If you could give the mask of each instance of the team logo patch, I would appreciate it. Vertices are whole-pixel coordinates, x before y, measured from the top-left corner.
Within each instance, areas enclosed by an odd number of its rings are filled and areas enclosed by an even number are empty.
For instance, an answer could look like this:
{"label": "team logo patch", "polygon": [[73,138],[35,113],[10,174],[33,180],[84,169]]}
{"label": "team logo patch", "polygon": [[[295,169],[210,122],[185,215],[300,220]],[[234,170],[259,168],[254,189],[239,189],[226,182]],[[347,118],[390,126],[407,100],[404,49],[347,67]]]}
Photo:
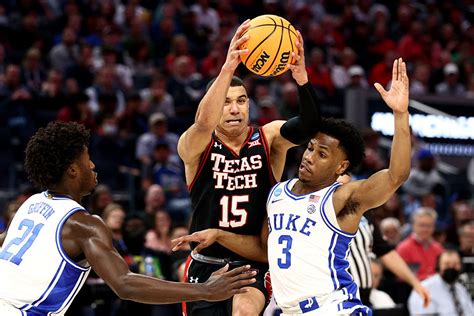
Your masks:
{"label": "team logo patch", "polygon": [[222,144],[215,142],[214,145],[215,149],[216,148],[222,149]]}
{"label": "team logo patch", "polygon": [[254,146],[261,145],[260,140],[261,139],[256,139],[258,140],[250,141],[249,144],[249,148],[253,147]]}
{"label": "team logo patch", "polygon": [[282,192],[282,190],[283,189],[279,188],[275,190],[274,194],[277,198]]}
{"label": "team logo patch", "polygon": [[255,133],[251,136],[250,141],[254,141],[258,139],[259,137],[259,133]]}
{"label": "team logo patch", "polygon": [[316,210],[316,206],[314,204],[310,204],[307,208],[307,212],[310,214],[313,214]]}

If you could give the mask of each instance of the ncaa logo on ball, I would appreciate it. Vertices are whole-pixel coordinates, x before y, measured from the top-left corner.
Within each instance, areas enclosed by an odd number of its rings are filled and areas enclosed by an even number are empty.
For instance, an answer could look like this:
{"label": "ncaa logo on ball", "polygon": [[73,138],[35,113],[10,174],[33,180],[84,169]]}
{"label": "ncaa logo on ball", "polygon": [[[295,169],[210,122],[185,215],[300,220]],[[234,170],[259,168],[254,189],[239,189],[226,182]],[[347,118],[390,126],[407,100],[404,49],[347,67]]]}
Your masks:
{"label": "ncaa logo on ball", "polygon": [[252,67],[251,67],[253,71],[258,72],[260,71],[262,67],[263,67],[270,57],[270,56],[267,52],[263,51],[260,56],[256,61]]}
{"label": "ncaa logo on ball", "polygon": [[315,212],[316,208],[316,206],[314,204],[310,204],[307,209],[307,211],[309,214],[313,214]]}

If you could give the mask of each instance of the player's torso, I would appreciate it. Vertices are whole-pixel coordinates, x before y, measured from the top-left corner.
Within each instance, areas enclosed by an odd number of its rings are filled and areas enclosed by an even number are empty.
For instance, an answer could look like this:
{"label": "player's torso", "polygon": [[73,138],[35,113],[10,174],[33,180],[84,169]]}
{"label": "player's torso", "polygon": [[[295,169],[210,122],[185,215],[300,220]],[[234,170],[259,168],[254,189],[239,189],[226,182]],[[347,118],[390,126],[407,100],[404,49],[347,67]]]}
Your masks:
{"label": "player's torso", "polygon": [[279,184],[272,189],[267,205],[269,230],[268,245],[268,256],[274,294],[277,302],[281,306],[291,306],[306,298],[315,296],[322,298],[339,289],[352,283],[352,279],[347,270],[348,266],[347,257],[352,236],[339,232],[332,202],[332,194],[339,184],[335,183],[331,186],[307,195],[296,195],[291,192],[291,188],[297,180],[293,179]]}
{"label": "player's torso", "polygon": [[[196,177],[189,187],[194,211],[191,226],[191,232],[209,228],[217,228],[241,234],[259,235],[266,215],[265,205],[269,190],[275,181],[271,169],[269,158],[269,151],[262,129],[250,128],[248,137],[237,154],[229,148],[214,135],[209,146],[203,154]],[[202,254],[219,257],[225,256],[235,257],[231,252],[218,245],[214,245],[202,251]]]}
{"label": "player's torso", "polygon": [[64,312],[85,281],[90,269],[79,266],[66,255],[61,245],[61,231],[65,221],[74,213],[83,209],[77,202],[65,197],[53,197],[43,192],[30,197],[20,208],[9,227],[6,238],[0,251],[0,299],[24,311],[43,313],[48,312]]}

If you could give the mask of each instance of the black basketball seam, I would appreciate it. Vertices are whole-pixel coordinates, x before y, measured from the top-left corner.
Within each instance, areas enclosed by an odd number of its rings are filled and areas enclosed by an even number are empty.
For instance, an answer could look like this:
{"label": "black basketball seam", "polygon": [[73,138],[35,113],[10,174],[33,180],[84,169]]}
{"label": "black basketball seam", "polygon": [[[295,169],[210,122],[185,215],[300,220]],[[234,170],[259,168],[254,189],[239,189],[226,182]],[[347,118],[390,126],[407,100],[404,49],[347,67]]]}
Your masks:
{"label": "black basketball seam", "polygon": [[[248,33],[248,31],[259,27],[270,26],[276,26],[273,24],[260,24],[249,28],[243,35],[242,33],[242,36],[246,34],[247,31]],[[278,25],[279,27],[289,30],[292,34],[293,32],[293,35],[297,36],[297,33],[290,29],[290,28],[286,26]]]}
{"label": "black basketball seam", "polygon": [[[247,62],[249,59],[259,46],[261,46],[266,40],[267,39],[274,33],[277,27],[276,23],[272,25],[274,26],[274,28],[271,33],[266,36],[259,44],[255,46],[253,50],[250,52],[245,61],[244,64],[247,64]],[[270,23],[268,26],[272,26]]]}
{"label": "black basketball seam", "polygon": [[[268,67],[266,71],[260,74],[261,75],[263,76],[264,75],[271,69],[274,64],[276,59],[277,59],[279,52],[280,54],[280,50],[282,43],[284,34],[284,30],[281,30],[280,42],[279,43],[278,48],[274,57],[271,63]],[[280,18],[281,22],[281,25],[278,26],[282,27],[284,22],[283,19]],[[277,25],[275,20],[275,25]]]}

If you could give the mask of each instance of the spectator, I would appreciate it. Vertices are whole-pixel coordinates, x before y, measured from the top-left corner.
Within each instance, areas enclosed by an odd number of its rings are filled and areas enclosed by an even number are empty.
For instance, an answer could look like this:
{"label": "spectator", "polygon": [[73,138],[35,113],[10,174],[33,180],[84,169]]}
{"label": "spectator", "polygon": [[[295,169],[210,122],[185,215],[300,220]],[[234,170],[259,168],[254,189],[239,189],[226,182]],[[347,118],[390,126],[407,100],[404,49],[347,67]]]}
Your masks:
{"label": "spectator", "polygon": [[416,274],[417,278],[420,280],[424,280],[435,273],[436,259],[443,251],[443,246],[437,242],[433,240],[433,236],[437,215],[435,210],[430,208],[418,208],[412,215],[412,221],[413,233],[399,244],[396,249],[400,255]]}
{"label": "spectator", "polygon": [[429,64],[421,63],[416,63],[414,67],[414,73],[410,83],[410,94],[415,95],[421,95],[428,94],[429,92],[430,68]]}
{"label": "spectator", "polygon": [[46,74],[41,61],[41,53],[39,49],[35,48],[30,48],[27,52],[23,61],[22,66],[22,82],[24,82],[26,86],[29,90],[34,92],[39,93],[42,83],[46,78]]}
{"label": "spectator", "polygon": [[95,188],[93,192],[90,197],[89,207],[88,210],[92,213],[101,216],[101,215],[104,210],[106,206],[113,202],[113,199],[112,194],[110,190],[107,186],[103,184],[98,184]]}
{"label": "spectator", "polygon": [[62,34],[62,42],[53,47],[50,52],[49,57],[50,62],[54,69],[64,72],[68,67],[73,65],[77,61],[79,57],[79,47],[77,43],[77,36],[72,28],[65,28]]}
{"label": "spectator", "polygon": [[436,95],[457,96],[464,96],[466,91],[465,87],[459,82],[459,69],[457,65],[453,63],[448,63],[443,67],[444,78],[443,82],[436,85],[435,89]]}
{"label": "spectator", "polygon": [[215,40],[219,32],[219,27],[220,19],[215,9],[209,6],[209,0],[199,0],[196,4],[192,5],[190,9],[191,11],[195,12],[197,20],[197,25],[203,27],[209,35],[209,40]]}
{"label": "spectator", "polygon": [[147,228],[151,228],[155,226],[155,216],[158,211],[165,209],[166,200],[163,188],[157,184],[153,184],[148,187],[146,191],[145,200],[144,215],[145,221]]}
{"label": "spectator", "polygon": [[471,221],[461,226],[460,227],[458,232],[459,238],[459,246],[458,250],[463,268],[463,273],[461,276],[461,281],[466,287],[472,298],[474,299],[474,221]]}
{"label": "spectator", "polygon": [[[422,148],[417,154],[417,164],[411,171],[408,180],[404,183],[402,187],[407,197],[414,197],[418,203],[421,199],[425,194],[433,193],[441,199],[444,199],[446,191],[446,183],[444,179],[436,168],[436,161],[431,151]],[[411,208],[405,207],[406,215],[410,215]]]}
{"label": "spectator", "polygon": [[466,289],[457,281],[462,268],[460,258],[457,252],[450,250],[446,250],[439,255],[439,268],[438,273],[430,277],[421,283],[429,290],[432,300],[431,304],[424,308],[422,300],[418,294],[413,292],[410,296],[408,303],[408,307],[411,315],[426,315],[430,314],[443,315],[474,315],[474,308],[472,300]]}
{"label": "spectator", "polygon": [[79,56],[77,62],[73,64],[66,69],[65,76],[68,79],[72,78],[76,80],[81,90],[83,90],[89,87],[93,84],[94,76],[92,61],[92,47],[87,44],[83,44],[80,48]]}
{"label": "spectator", "polygon": [[126,212],[122,206],[118,204],[114,203],[109,203],[105,208],[102,214],[102,217],[106,225],[110,230],[112,234],[112,241],[115,247],[122,256],[125,256],[127,252],[127,249],[123,239],[123,226]]}
{"label": "spectator", "polygon": [[156,75],[153,79],[151,83],[149,88],[146,88],[141,91],[140,94],[145,103],[146,109],[146,113],[150,115],[157,112],[160,112],[164,114],[169,118],[175,118],[174,98],[168,93],[167,88],[167,84],[165,76],[161,75]]}
{"label": "spectator", "polygon": [[175,133],[168,132],[167,118],[162,112],[158,112],[151,115],[148,122],[149,127],[150,131],[141,135],[137,142],[136,154],[136,158],[141,162],[143,166],[150,166],[153,160],[153,153],[155,148],[158,141],[163,141],[168,143],[170,149],[172,154],[176,156],[178,137]]}
{"label": "spectator", "polygon": [[82,124],[88,128],[88,129],[95,130],[95,125],[92,114],[91,110],[88,106],[89,98],[86,94],[82,93],[77,95],[71,96],[67,105],[60,109],[57,115],[57,120],[68,122],[72,121]]}
{"label": "spectator", "polygon": [[98,70],[97,75],[95,79],[95,83],[91,87],[87,88],[85,92],[90,98],[89,107],[95,116],[101,109],[100,108],[99,100],[101,96],[113,96],[116,100],[116,105],[114,105],[113,113],[120,114],[125,108],[125,96],[123,92],[119,87],[120,86],[117,79],[117,74],[113,66],[105,66]]}
{"label": "spectator", "polygon": [[380,222],[380,229],[383,237],[390,245],[394,247],[398,245],[401,240],[401,228],[400,221],[397,219],[393,217],[387,217]]}
{"label": "spectator", "polygon": [[[331,77],[335,87],[341,89],[347,87],[350,83],[350,76],[348,71],[351,66],[355,65],[357,57],[354,51],[349,48],[345,48],[342,53],[340,57],[340,64],[332,67]],[[360,74],[360,69],[359,72]]]}
{"label": "spectator", "polygon": [[170,237],[172,222],[170,215],[164,210],[160,210],[155,213],[155,222],[153,228],[149,230],[146,234],[145,239],[145,247],[146,247],[155,251],[171,254],[171,239]]}

